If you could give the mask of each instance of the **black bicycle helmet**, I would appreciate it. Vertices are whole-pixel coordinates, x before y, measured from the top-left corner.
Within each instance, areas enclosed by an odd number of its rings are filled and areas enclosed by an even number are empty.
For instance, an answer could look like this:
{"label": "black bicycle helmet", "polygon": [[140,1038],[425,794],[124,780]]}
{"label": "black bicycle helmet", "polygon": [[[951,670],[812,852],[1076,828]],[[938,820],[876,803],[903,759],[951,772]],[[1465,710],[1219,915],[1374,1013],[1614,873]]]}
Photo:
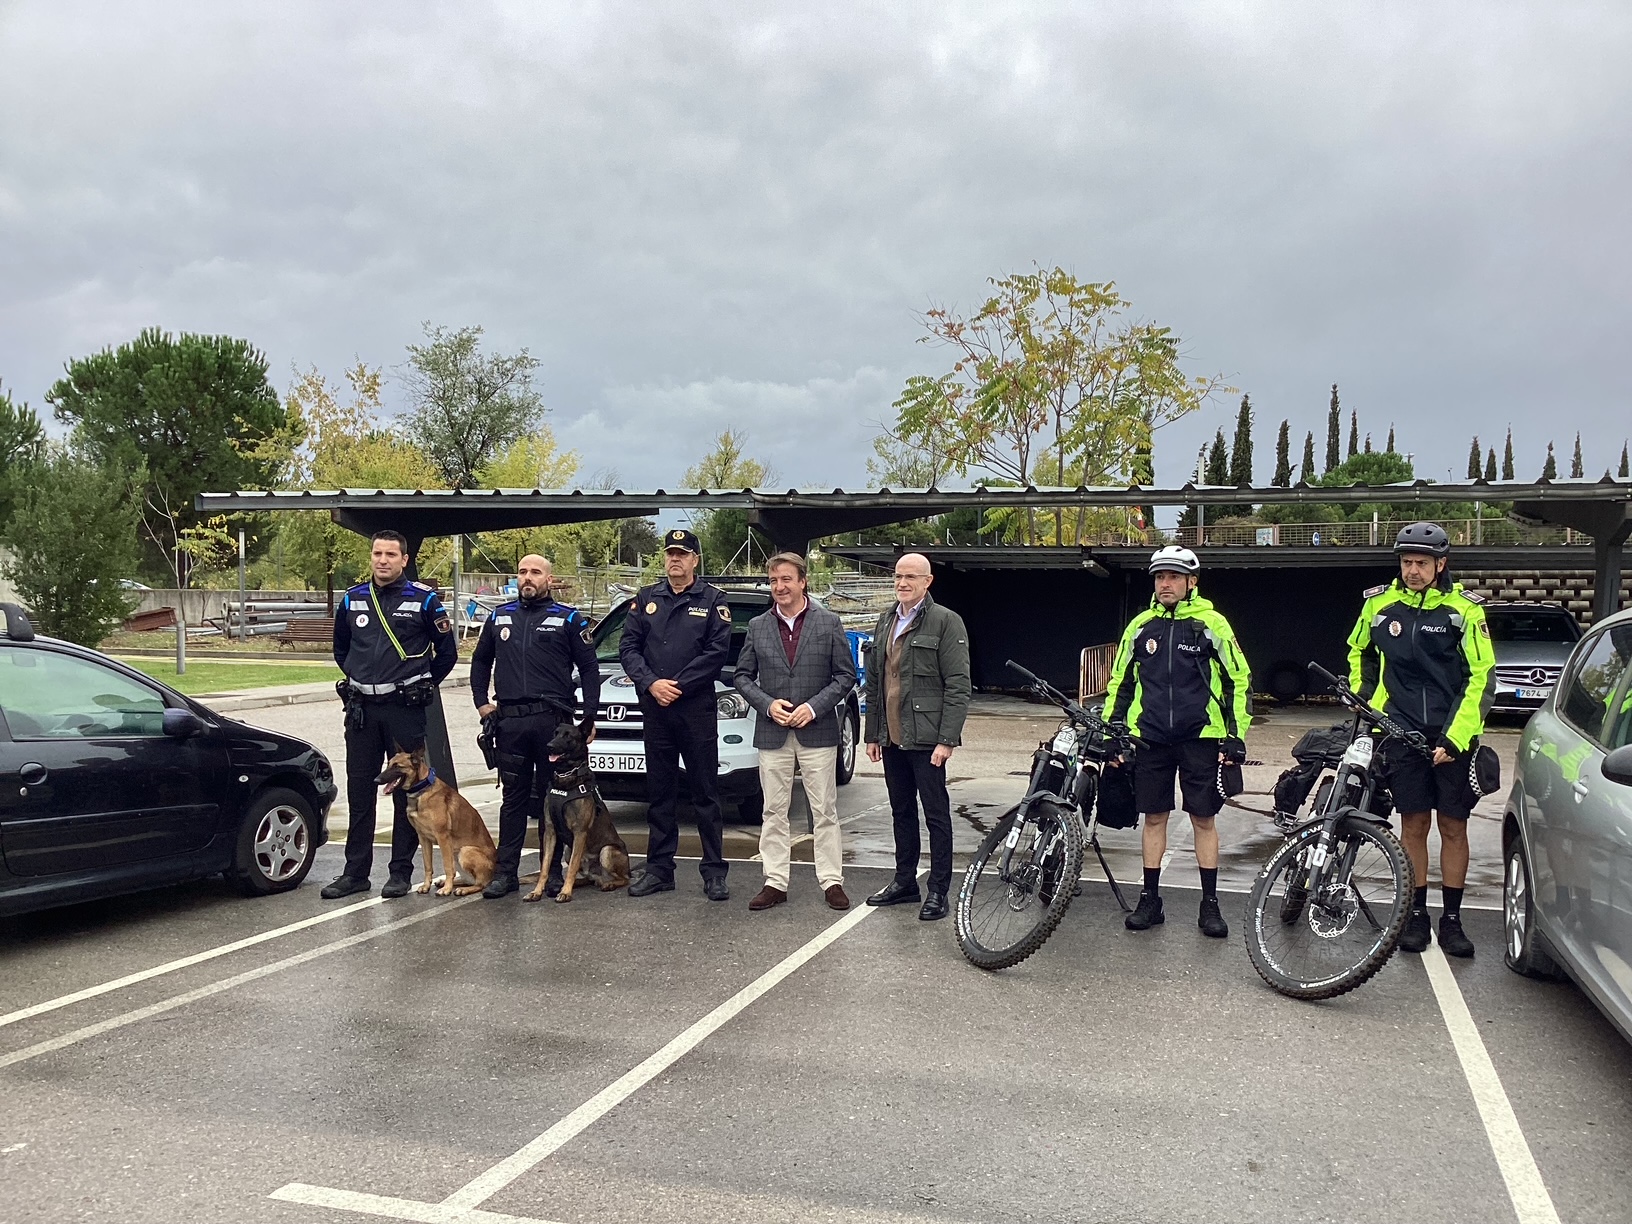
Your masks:
{"label": "black bicycle helmet", "polygon": [[1431,522],[1417,522],[1407,525],[1398,532],[1394,547],[1395,555],[1408,553],[1423,554],[1437,558],[1448,557],[1450,552],[1450,542],[1446,531],[1438,524]]}

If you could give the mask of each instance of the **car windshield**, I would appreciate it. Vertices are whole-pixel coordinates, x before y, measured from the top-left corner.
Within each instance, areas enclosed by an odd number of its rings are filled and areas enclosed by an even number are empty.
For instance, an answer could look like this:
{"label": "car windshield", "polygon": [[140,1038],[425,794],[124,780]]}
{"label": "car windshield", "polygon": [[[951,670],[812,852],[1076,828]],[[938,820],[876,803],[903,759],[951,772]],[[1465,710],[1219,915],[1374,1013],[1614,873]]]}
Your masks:
{"label": "car windshield", "polygon": [[[618,664],[621,638],[631,605],[626,604],[611,611],[596,629],[594,638],[597,660],[604,664]],[[734,666],[739,656],[746,638],[748,623],[769,605],[732,603],[731,607],[732,617],[732,631],[727,666]]]}
{"label": "car windshield", "polygon": [[1580,637],[1580,631],[1573,617],[1566,613],[1554,611],[1535,611],[1491,610],[1486,613],[1491,639],[1496,642],[1533,643],[1572,643]]}

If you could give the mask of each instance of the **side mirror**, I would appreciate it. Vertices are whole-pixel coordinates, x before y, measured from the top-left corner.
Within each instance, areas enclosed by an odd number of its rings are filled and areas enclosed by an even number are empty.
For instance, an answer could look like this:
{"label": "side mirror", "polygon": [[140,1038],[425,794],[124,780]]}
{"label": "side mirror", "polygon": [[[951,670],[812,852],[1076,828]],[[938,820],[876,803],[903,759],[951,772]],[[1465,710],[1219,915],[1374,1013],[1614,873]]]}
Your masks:
{"label": "side mirror", "polygon": [[182,708],[165,708],[162,717],[162,728],[164,735],[175,738],[188,738],[201,733],[205,729],[202,720],[190,710]]}
{"label": "side mirror", "polygon": [[1622,785],[1632,786],[1632,745],[1627,745],[1616,749],[1607,754],[1601,765],[1601,772],[1606,779]]}

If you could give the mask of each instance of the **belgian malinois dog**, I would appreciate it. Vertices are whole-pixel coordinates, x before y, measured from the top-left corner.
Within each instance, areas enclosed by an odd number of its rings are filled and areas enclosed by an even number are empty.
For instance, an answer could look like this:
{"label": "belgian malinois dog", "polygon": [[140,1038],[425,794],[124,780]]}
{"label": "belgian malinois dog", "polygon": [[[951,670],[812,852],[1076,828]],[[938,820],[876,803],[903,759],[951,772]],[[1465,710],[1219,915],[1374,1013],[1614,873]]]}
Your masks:
{"label": "belgian malinois dog", "polygon": [[[387,795],[400,788],[406,792],[408,818],[418,833],[424,860],[424,879],[414,890],[424,895],[432,886],[433,842],[442,852],[444,874],[438,896],[465,895],[481,891],[492,879],[496,865],[496,847],[491,834],[473,806],[450,785],[438,778],[427,762],[423,744],[410,750],[397,749],[376,780]],[[456,887],[457,874],[461,868],[475,883]]]}
{"label": "belgian malinois dog", "polygon": [[[599,795],[588,760],[588,752],[584,734],[570,722],[561,723],[546,750],[555,769],[554,789],[567,793],[560,810],[560,819],[572,836],[571,857],[557,902],[570,902],[575,885],[588,860],[586,879],[608,892],[628,885],[630,868],[627,846],[618,833],[608,808]],[[542,823],[544,843],[541,849],[541,869],[537,886],[523,899],[532,903],[544,895],[547,879],[547,866],[553,859],[557,837],[555,814],[547,813]]]}

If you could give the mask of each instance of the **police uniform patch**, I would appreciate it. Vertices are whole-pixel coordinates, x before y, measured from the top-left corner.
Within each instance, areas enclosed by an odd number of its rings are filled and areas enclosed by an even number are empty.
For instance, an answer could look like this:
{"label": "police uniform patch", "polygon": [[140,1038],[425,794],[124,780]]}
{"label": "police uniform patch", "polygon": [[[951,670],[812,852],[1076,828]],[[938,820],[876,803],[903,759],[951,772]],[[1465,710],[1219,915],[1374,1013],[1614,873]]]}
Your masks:
{"label": "police uniform patch", "polygon": [[499,636],[501,640],[508,640],[511,635],[511,631],[509,627],[502,627],[499,632]]}
{"label": "police uniform patch", "polygon": [[1157,652],[1158,646],[1155,638],[1147,639],[1146,646],[1146,653],[1153,655]]}
{"label": "police uniform patch", "polygon": [[1402,634],[1403,630],[1400,622],[1392,619],[1389,623],[1388,630],[1391,636],[1398,637]]}
{"label": "police uniform patch", "polygon": [[1490,633],[1488,623],[1481,621],[1479,627],[1479,629],[1481,636],[1488,639],[1490,637]]}
{"label": "police uniform patch", "polygon": [[718,614],[723,621],[729,622],[731,619],[731,613],[728,605],[719,604],[716,609]]}
{"label": "police uniform patch", "polygon": [[437,617],[434,626],[438,633],[447,633],[451,632],[451,622],[449,616],[445,613]]}
{"label": "police uniform patch", "polygon": [[645,610],[646,614],[651,615],[656,613],[657,607],[655,601],[646,603]]}
{"label": "police uniform patch", "polygon": [[587,627],[582,630],[580,635],[583,641],[587,644],[593,644],[592,637],[592,632],[590,628]]}
{"label": "police uniform patch", "polygon": [[1366,589],[1363,593],[1363,598],[1367,599],[1374,598],[1383,594],[1388,590],[1388,584],[1382,584]]}
{"label": "police uniform patch", "polygon": [[365,613],[359,613],[355,619],[355,623],[356,627],[361,628],[366,627],[369,622],[369,616]]}
{"label": "police uniform patch", "polygon": [[1460,593],[1470,602],[1479,605],[1486,602],[1486,596],[1481,592],[1469,590],[1464,590]]}

